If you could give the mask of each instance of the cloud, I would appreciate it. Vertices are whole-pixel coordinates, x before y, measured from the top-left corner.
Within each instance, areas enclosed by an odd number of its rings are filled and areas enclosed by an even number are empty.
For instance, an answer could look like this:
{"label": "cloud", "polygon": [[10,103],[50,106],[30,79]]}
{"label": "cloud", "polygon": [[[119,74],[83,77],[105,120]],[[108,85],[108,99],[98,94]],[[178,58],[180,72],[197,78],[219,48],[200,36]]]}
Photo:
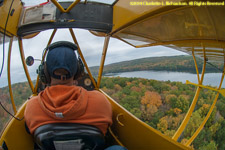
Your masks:
{"label": "cloud", "polygon": [[[141,58],[148,57],[166,56],[181,55],[186,54],[169,48],[160,46],[141,48],[135,48],[123,42],[111,37],[107,53],[106,60],[105,64],[108,64],[123,61]],[[75,29],[74,31],[76,35],[83,54],[89,66],[96,66],[100,64],[104,42],[104,37],[97,37],[93,35],[88,31],[79,29]],[[23,39],[23,43],[25,58],[31,55],[36,59],[41,59],[42,57],[43,49],[47,46],[48,40],[51,35],[53,30],[49,30],[42,32],[35,37],[31,39]],[[25,76],[24,72],[19,51],[18,41],[14,41],[13,43],[11,61],[11,70],[12,82],[15,83],[20,81],[25,81]],[[73,41],[68,29],[62,29],[57,31],[55,36],[52,42],[63,40],[69,41],[73,42]],[[7,82],[7,62],[8,44],[7,42],[5,49],[6,54],[5,59],[4,71],[1,80],[1,86],[5,86]],[[34,65],[27,68],[32,75],[32,80],[36,79],[36,70],[41,62],[39,61],[35,61]],[[0,58],[2,59],[2,54],[0,54]]]}
{"label": "cloud", "polygon": [[[186,54],[169,48],[160,46],[141,48],[135,48],[123,42],[111,37],[107,53],[106,60],[105,64],[108,64],[123,61],[141,58],[148,57],[155,57],[166,56],[181,55]],[[74,31],[76,35],[83,54],[89,66],[95,66],[100,65],[101,58],[104,41],[104,37],[97,37],[93,35],[88,31],[76,29]],[[25,58],[31,55],[36,59],[41,59],[42,57],[43,49],[47,46],[48,40],[52,33],[52,30],[48,30],[41,33],[35,37],[31,39],[23,39],[23,43]],[[11,73],[12,83],[20,82],[26,80],[25,75],[22,64],[19,50],[18,41],[14,41],[13,43],[11,61]],[[69,41],[73,42],[73,41],[68,29],[62,29],[57,31],[55,36],[52,42],[63,40]],[[7,63],[8,43],[6,43],[5,48],[5,62],[3,74],[0,80],[1,84],[1,87],[7,85]],[[35,61],[34,65],[27,68],[31,74],[32,81],[36,79],[36,70],[40,64],[40,61]],[[0,59],[2,59],[2,54],[0,54]]]}

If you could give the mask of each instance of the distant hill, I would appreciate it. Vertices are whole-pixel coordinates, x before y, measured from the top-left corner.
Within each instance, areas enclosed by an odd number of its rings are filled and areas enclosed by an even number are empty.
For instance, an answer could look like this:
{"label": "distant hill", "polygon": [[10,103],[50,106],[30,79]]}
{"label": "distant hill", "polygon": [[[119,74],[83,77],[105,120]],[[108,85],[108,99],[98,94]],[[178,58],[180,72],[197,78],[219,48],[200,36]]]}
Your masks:
{"label": "distant hill", "polygon": [[[25,82],[21,83],[17,83],[12,85],[12,90],[15,103],[17,110],[18,110],[21,105],[31,96],[32,92],[29,86],[28,82]],[[9,92],[8,86],[6,87],[0,88],[0,101],[3,106],[12,114],[14,114],[13,109],[11,104],[11,100]],[[6,124],[10,117],[6,111],[5,112],[1,106],[0,107],[0,132]]]}
{"label": "distant hill", "polygon": [[[154,70],[159,71],[165,70],[168,71],[189,72],[194,73],[196,72],[194,63],[193,58],[192,56],[182,55],[180,56],[173,56],[155,57],[151,57],[138,59],[127,61],[120,62],[107,65],[104,66],[104,69],[103,74],[112,73],[124,72],[135,71]],[[216,67],[222,69],[223,65],[222,63],[216,63],[218,64],[213,64],[213,66],[209,64],[206,65],[206,72],[219,72],[219,71]],[[93,75],[97,75],[98,73],[99,66],[94,66],[96,67],[90,67],[90,69]],[[197,58],[197,63],[199,68],[199,72],[201,72],[203,62],[201,59]]]}

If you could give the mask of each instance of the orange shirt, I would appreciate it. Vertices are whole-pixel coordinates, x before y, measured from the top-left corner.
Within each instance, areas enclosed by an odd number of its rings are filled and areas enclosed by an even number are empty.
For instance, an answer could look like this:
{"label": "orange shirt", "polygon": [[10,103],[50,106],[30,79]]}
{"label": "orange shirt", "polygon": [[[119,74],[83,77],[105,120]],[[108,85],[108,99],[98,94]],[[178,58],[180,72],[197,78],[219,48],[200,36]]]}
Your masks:
{"label": "orange shirt", "polygon": [[106,97],[101,93],[97,91],[87,91],[81,87],[75,86],[55,85],[57,86],[52,86],[48,87],[43,91],[38,94],[38,96],[32,97],[27,103],[24,115],[26,123],[32,135],[34,133],[35,129],[42,125],[53,123],[75,123],[92,125],[98,128],[105,134],[107,130],[108,126],[112,124],[112,109],[110,104]]}

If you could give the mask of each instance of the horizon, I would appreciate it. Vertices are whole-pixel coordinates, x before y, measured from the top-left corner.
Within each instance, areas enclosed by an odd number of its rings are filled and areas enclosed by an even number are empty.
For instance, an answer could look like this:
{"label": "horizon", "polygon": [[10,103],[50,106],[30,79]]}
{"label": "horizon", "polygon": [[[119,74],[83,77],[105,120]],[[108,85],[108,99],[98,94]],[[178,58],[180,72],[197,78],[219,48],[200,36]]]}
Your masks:
{"label": "horizon", "polygon": [[[154,57],[184,55],[186,55],[186,53],[176,50],[162,46],[158,46],[139,48],[135,48],[119,40],[114,38],[110,38],[109,44],[105,61],[105,65],[115,63],[113,62],[118,62],[130,60],[137,59],[145,57]],[[79,45],[81,49],[85,59],[89,67],[96,66],[100,64],[102,53],[103,46],[105,38],[101,37],[97,37],[92,34],[88,31],[81,29],[72,29],[75,31]],[[36,36],[30,39],[24,39],[23,43],[25,58],[32,55],[36,59],[41,59],[43,50],[46,46],[49,38],[53,30],[47,30],[40,33]],[[21,71],[23,68],[18,45],[18,41],[14,40],[12,45],[11,66],[11,82],[14,83],[24,81],[25,75],[23,70],[21,74]],[[69,32],[69,30],[65,29],[57,30],[56,34],[52,42],[60,41],[64,39],[64,40],[68,41],[73,42],[72,38]],[[8,47],[9,43],[5,43],[5,61],[2,75],[0,79],[0,85],[5,86],[7,83],[3,81],[7,79],[7,67]],[[41,62],[35,61],[34,65],[28,68],[28,70],[31,74],[34,73],[40,64]],[[0,60],[4,59],[2,53],[0,55]],[[3,47],[3,43],[1,46],[0,47]]]}
{"label": "horizon", "polygon": [[[104,65],[105,67],[109,65],[112,65],[120,63],[132,61],[151,58],[168,57],[180,57],[185,56],[192,57],[189,55],[176,55],[174,56],[163,56],[147,57],[141,58],[129,60],[117,62],[105,65]],[[161,72],[161,73],[166,71],[167,72],[174,73],[178,72],[179,73],[188,73],[197,75],[196,74],[195,72],[181,71],[175,71],[161,70],[157,70],[151,69],[153,70],[139,70],[142,71],[150,71]],[[28,82],[26,76],[23,77],[25,78],[23,78],[17,82],[12,82],[11,81],[12,85],[19,83],[21,83]],[[37,77],[37,76],[36,72],[32,72],[30,75],[30,76],[32,80],[32,82],[35,82]],[[2,84],[0,84],[0,88],[3,88],[8,87],[8,80],[4,80],[4,83]],[[118,72],[112,74],[122,73],[131,72],[138,72],[134,70],[132,71]],[[218,72],[209,72],[204,74],[210,74],[212,73],[219,74]],[[89,69],[97,67],[100,67],[98,66],[93,66],[89,67]],[[92,75],[94,75],[93,73],[95,72],[91,71]],[[147,77],[146,79],[148,79]],[[163,81],[165,81],[164,79]],[[177,82],[179,82],[178,80]],[[183,83],[185,83],[184,81]],[[200,74],[201,76],[201,73]]]}
{"label": "horizon", "polygon": [[[105,65],[104,66],[112,65],[118,63],[127,62],[136,60],[150,58],[165,57],[172,57],[187,56],[191,56],[189,55],[176,55],[172,56],[158,56],[150,57],[146,57],[135,59],[127,60],[123,61],[115,62]],[[14,82],[11,81],[12,86],[13,84],[27,82],[27,80],[26,76],[22,76],[24,77],[22,78],[17,82],[14,81]],[[3,84],[2,82],[1,82],[0,87],[1,88],[7,87],[8,86],[8,78],[4,78],[7,79],[7,80],[3,80]],[[37,77],[37,76],[36,72],[32,72],[31,71],[30,76],[33,82],[34,81],[35,81]],[[89,68],[100,67],[98,66],[90,66]],[[3,76],[2,78],[1,76],[0,81],[1,81],[2,81]],[[24,70],[21,71],[24,72]],[[29,65],[28,68],[30,67]],[[11,76],[12,78],[12,75]]]}

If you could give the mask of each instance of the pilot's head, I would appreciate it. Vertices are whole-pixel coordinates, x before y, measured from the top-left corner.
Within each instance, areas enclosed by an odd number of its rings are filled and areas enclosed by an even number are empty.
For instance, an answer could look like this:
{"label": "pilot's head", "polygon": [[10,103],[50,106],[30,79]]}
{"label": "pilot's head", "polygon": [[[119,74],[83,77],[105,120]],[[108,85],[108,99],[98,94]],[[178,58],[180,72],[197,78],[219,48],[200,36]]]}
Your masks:
{"label": "pilot's head", "polygon": [[73,80],[74,77],[78,70],[78,64],[77,66],[78,61],[74,50],[78,49],[76,48],[78,47],[74,44],[69,42],[55,42],[57,43],[53,43],[49,48],[46,61],[47,69],[48,72],[51,78],[51,85],[62,84],[72,84]]}

